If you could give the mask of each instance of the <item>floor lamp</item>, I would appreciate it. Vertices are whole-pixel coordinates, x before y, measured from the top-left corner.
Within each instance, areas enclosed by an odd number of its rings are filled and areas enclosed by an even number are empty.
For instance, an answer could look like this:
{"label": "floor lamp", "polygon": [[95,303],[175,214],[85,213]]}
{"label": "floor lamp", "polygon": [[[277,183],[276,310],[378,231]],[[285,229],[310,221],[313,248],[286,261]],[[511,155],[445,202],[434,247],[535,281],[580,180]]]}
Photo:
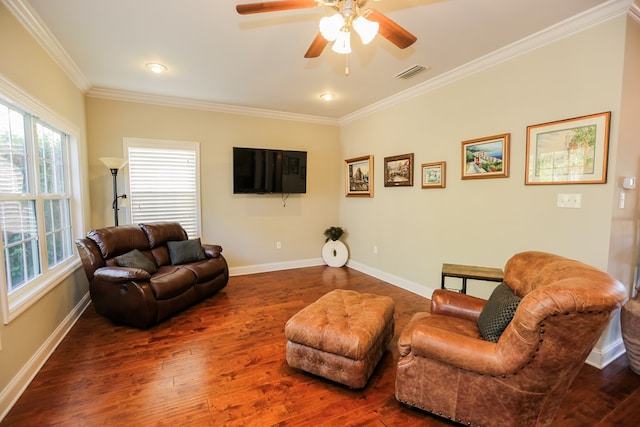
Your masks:
{"label": "floor lamp", "polygon": [[117,177],[118,171],[128,163],[128,161],[124,159],[118,158],[106,157],[98,158],[106,167],[110,169],[113,179],[113,198],[112,207],[114,211],[114,222],[117,227],[118,225],[118,198],[127,199],[126,193],[118,197],[117,184]]}

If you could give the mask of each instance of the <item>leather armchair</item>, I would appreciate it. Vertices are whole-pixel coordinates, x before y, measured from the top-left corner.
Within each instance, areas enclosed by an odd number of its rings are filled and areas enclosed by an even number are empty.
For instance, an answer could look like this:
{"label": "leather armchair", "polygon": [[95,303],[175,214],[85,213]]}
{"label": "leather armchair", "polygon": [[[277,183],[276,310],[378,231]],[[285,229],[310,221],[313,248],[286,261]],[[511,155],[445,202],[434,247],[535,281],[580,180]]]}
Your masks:
{"label": "leather armchair", "polygon": [[487,301],[475,297],[439,289],[433,293],[430,313],[416,313],[401,334],[398,343],[400,354],[396,375],[396,397],[399,401],[462,424],[477,426],[545,426],[551,423],[564,395],[615,311],[628,298],[625,287],[605,273],[577,261],[542,252],[523,252],[512,257],[505,266],[504,282],[521,300],[512,319],[496,343],[483,340],[477,321]]}

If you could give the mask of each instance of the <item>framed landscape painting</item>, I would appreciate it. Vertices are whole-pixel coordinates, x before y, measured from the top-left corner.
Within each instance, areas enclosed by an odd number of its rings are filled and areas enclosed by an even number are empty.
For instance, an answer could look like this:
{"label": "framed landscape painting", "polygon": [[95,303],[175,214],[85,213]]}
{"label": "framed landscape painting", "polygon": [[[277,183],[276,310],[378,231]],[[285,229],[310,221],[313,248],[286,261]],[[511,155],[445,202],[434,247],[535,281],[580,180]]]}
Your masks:
{"label": "framed landscape painting", "polygon": [[582,184],[606,183],[610,119],[611,111],[536,125],[527,126],[525,185]]}
{"label": "framed landscape painting", "polygon": [[462,179],[503,178],[509,176],[509,156],[510,134],[507,133],[488,137],[464,141],[462,143]]}
{"label": "framed landscape painting", "polygon": [[425,163],[421,165],[422,173],[422,189],[433,188],[445,188],[446,180],[446,162],[442,161],[442,162]]}
{"label": "framed landscape painting", "polygon": [[399,155],[384,158],[384,183],[385,187],[409,186],[413,186],[413,164],[414,156],[413,152],[408,154]]}
{"label": "framed landscape painting", "polygon": [[346,197],[373,197],[373,155],[364,156],[345,160],[345,193]]}

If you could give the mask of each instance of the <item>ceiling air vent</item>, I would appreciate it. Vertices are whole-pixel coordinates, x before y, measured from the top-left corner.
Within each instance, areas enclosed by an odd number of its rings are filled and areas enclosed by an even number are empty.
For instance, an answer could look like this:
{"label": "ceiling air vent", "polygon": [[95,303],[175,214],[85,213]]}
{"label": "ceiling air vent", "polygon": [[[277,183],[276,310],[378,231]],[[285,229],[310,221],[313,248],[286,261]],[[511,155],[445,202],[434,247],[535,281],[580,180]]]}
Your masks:
{"label": "ceiling air vent", "polygon": [[395,78],[403,79],[407,79],[411,78],[427,69],[426,67],[419,65],[414,65],[395,75]]}

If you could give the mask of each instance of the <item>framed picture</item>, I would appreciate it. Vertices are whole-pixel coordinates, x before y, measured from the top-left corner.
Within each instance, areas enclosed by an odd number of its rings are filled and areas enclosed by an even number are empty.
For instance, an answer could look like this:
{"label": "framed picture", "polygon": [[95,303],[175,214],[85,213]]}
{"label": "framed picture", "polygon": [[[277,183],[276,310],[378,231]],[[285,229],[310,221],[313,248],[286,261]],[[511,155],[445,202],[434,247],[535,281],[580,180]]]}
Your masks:
{"label": "framed picture", "polygon": [[346,197],[352,197],[356,196],[363,197],[373,197],[373,184],[374,186],[373,175],[374,171],[373,166],[373,155],[364,156],[345,160],[345,191]]}
{"label": "framed picture", "polygon": [[509,176],[509,157],[510,133],[506,133],[488,137],[464,141],[462,143],[462,179],[504,178]]}
{"label": "framed picture", "polygon": [[384,187],[413,186],[413,168],[414,156],[413,152],[408,154],[399,155],[384,158]]}
{"label": "framed picture", "polygon": [[611,111],[596,114],[529,126],[527,128],[525,185],[549,184],[583,184],[606,183],[610,119]]}
{"label": "framed picture", "polygon": [[421,165],[422,173],[421,172],[422,180],[422,189],[433,188],[445,188],[446,180],[446,162],[442,161],[441,162],[425,163]]}

